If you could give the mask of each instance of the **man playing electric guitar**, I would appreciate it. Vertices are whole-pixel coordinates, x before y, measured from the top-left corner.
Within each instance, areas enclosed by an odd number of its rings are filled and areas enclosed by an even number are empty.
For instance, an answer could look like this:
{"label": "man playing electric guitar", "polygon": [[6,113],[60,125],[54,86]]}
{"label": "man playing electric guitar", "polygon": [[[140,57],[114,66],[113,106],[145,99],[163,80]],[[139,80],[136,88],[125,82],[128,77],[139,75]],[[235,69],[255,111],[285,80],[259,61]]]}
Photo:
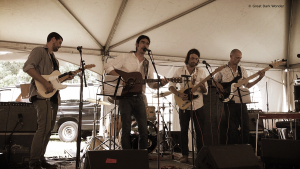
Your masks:
{"label": "man playing electric guitar", "polygon": [[[58,166],[47,163],[44,156],[51,134],[55,124],[57,111],[60,100],[60,96],[58,91],[49,99],[44,98],[39,95],[36,89],[35,80],[41,83],[46,89],[49,93],[53,91],[53,85],[43,78],[41,75],[49,75],[55,70],[59,70],[59,64],[53,52],[56,52],[61,46],[63,39],[57,32],[53,32],[48,35],[46,45],[42,47],[37,47],[32,50],[28,58],[23,67],[23,71],[29,74],[32,78],[29,93],[30,100],[33,104],[37,112],[37,120],[38,128],[34,136],[31,147],[30,156],[29,168],[33,169],[50,168],[55,168]],[[75,77],[71,74],[67,80],[71,80]]]}
{"label": "man playing electric guitar", "polygon": [[[185,66],[179,69],[175,72],[173,77],[181,77],[181,75],[191,75],[191,80],[193,85],[191,90],[193,94],[198,95],[198,98],[193,100],[193,113],[192,111],[193,116],[196,135],[197,153],[199,152],[203,145],[202,141],[202,137],[201,130],[203,131],[205,116],[203,106],[203,94],[208,94],[208,86],[206,82],[203,84],[199,82],[206,78],[205,71],[197,67],[200,57],[200,52],[196,49],[191,49],[187,54],[185,61]],[[183,157],[180,160],[180,162],[184,163],[188,162],[188,151],[189,153],[188,144],[188,135],[189,123],[191,116],[191,109],[187,108],[186,110],[179,109],[179,117],[181,129],[181,143],[182,153]],[[169,90],[175,95],[176,95],[184,100],[188,100],[188,95],[184,93],[177,91],[175,87],[175,83],[170,82],[169,86]],[[185,84],[180,82],[180,89],[185,89]]]}
{"label": "man playing electric guitar", "polygon": [[[125,96],[123,94],[119,101],[119,108],[121,115],[122,129],[121,144],[123,149],[131,149],[130,135],[131,129],[131,115],[133,115],[137,121],[139,134],[139,149],[147,149],[148,132],[147,129],[147,121],[145,104],[147,104],[145,94],[144,96],[146,86],[144,83],[141,93],[132,93],[128,92]],[[147,79],[153,79],[154,75],[153,76],[154,69],[151,63],[144,57],[145,53],[148,48],[150,44],[150,38],[144,35],[140,35],[136,41],[136,51],[124,54],[118,57],[104,66],[104,68],[108,74],[117,76],[121,76],[116,72],[119,70],[126,72],[139,72],[142,74],[143,78],[147,77]],[[150,88],[156,89],[167,84],[168,82],[167,80],[163,79],[160,84],[162,85],[158,87],[157,83],[147,83]]]}
{"label": "man playing electric guitar", "polygon": [[[220,130],[220,140],[221,144],[237,144],[240,143],[247,144],[249,141],[249,117],[247,111],[247,107],[245,103],[241,104],[242,103],[235,103],[235,100],[240,101],[240,99],[238,96],[234,96],[232,100],[228,102],[224,103],[225,116],[221,123]],[[215,75],[214,78],[220,91],[220,94],[226,91],[222,88],[225,86],[230,86],[231,83],[235,83],[239,81],[248,77],[246,70],[238,65],[242,57],[242,52],[237,49],[233,49],[230,54],[230,60],[227,67],[226,67]],[[250,88],[258,82],[264,77],[265,73],[264,71],[259,71],[259,78],[252,82],[244,84],[245,87]],[[238,142],[238,129],[240,125],[243,137],[243,142]],[[226,142],[227,138],[229,143]],[[242,114],[242,120],[241,117],[241,112]],[[228,136],[227,133],[227,128],[228,130]],[[226,122],[229,121],[229,124]]]}

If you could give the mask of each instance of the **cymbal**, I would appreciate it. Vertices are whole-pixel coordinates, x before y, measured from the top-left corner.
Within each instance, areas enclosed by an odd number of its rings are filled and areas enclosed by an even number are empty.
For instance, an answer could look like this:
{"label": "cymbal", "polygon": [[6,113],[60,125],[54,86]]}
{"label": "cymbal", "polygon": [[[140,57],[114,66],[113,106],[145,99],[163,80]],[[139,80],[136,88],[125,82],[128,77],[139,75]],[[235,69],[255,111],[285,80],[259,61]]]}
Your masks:
{"label": "cymbal", "polygon": [[91,98],[87,98],[87,102],[88,101],[92,103],[95,103],[101,105],[111,105],[111,103],[104,101],[99,101],[101,100],[97,101],[96,99]]}
{"label": "cymbal", "polygon": [[[107,100],[112,104],[114,104],[114,99],[112,97],[108,97]],[[116,101],[116,105],[118,105],[119,101],[117,99]]]}
{"label": "cymbal", "polygon": [[[164,97],[169,95],[173,93],[169,91],[165,91],[167,92],[161,92],[159,95],[159,97]],[[158,97],[156,93],[155,95],[151,96],[154,98],[157,98]]]}

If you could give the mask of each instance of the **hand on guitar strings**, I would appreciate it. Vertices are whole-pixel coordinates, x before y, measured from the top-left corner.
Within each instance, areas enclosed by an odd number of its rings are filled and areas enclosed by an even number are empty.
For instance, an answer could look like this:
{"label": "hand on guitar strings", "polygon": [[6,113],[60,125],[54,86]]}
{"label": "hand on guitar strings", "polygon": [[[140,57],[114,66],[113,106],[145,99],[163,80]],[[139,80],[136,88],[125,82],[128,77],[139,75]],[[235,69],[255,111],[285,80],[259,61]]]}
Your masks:
{"label": "hand on guitar strings", "polygon": [[54,89],[52,84],[51,83],[47,81],[48,82],[44,84],[45,89],[46,87],[47,93],[49,93],[53,92]]}
{"label": "hand on guitar strings", "polygon": [[188,100],[188,95],[184,93],[179,92],[179,97],[183,100]]}
{"label": "hand on guitar strings", "polygon": [[225,92],[225,90],[224,90],[222,85],[220,83],[216,82],[216,86],[221,92]]}

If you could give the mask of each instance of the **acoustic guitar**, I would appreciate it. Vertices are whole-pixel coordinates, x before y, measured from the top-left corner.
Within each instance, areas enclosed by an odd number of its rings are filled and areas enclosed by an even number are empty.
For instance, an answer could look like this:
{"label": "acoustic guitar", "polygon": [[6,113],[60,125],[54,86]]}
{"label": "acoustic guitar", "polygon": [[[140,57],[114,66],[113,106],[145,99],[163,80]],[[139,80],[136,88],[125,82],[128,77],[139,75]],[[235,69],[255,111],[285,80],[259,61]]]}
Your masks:
{"label": "acoustic guitar", "polygon": [[[139,72],[132,72],[128,73],[117,69],[115,69],[115,72],[119,74],[123,79],[126,85],[123,88],[121,96],[125,95],[129,93],[141,93],[142,91],[142,86],[146,83],[154,83],[159,81],[157,80],[159,79],[143,79],[142,74]],[[166,78],[171,82],[178,83],[182,83],[182,78]],[[160,81],[163,79],[158,80]]]}
{"label": "acoustic guitar", "polygon": [[[52,92],[48,93],[46,88],[45,88],[43,84],[36,80],[35,81],[36,88],[39,95],[44,98],[50,98],[55,94],[57,90],[61,90],[66,88],[68,86],[60,84],[70,77],[70,75],[74,75],[80,72],[82,70],[80,69],[79,69],[75,71],[72,71],[62,74],[57,70],[53,71],[50,75],[41,75],[41,76],[52,84],[54,89]],[[93,64],[88,65],[84,66],[85,69],[89,69],[96,66]]]}
{"label": "acoustic guitar", "polygon": [[[250,76],[249,77],[239,81],[238,83],[234,83],[234,82],[230,84],[226,83],[226,86],[221,84],[223,86],[224,92],[221,92],[220,90],[219,97],[220,101],[224,102],[228,102],[232,100],[233,96],[236,95],[237,91],[237,88],[240,87],[245,84],[249,82],[248,81],[258,76],[259,75],[258,72]],[[264,71],[266,71],[265,72],[272,68],[276,68],[277,67],[281,64],[286,62],[287,61],[283,59],[281,60],[276,60],[267,67],[261,70]],[[244,88],[242,89],[244,92],[245,93],[250,93],[248,89]],[[241,94],[244,95],[246,94]],[[248,90],[248,92],[246,91]]]}
{"label": "acoustic guitar", "polygon": [[[189,91],[191,91],[194,86],[190,81],[189,84],[184,86],[184,88],[178,91],[181,93],[183,93],[188,95],[188,100],[184,100],[180,97],[176,95],[174,95],[174,98],[176,103],[179,107],[179,108],[183,110],[187,109],[191,105],[191,101],[198,98],[200,96],[192,94],[192,98],[191,99],[189,95]],[[215,69],[215,71],[210,74],[212,75],[209,75],[198,84],[199,85],[200,83],[204,83],[208,80],[215,74],[220,71],[224,68],[226,67],[226,65],[222,65],[224,66],[221,66]]]}

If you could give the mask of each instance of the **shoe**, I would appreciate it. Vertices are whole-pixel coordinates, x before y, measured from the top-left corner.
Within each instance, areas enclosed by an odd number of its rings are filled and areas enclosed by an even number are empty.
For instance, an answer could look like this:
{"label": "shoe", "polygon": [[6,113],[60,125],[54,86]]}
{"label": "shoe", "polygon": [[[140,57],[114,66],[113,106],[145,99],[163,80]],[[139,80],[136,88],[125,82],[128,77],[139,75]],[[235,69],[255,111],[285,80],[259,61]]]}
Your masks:
{"label": "shoe", "polygon": [[188,156],[187,155],[183,155],[181,159],[180,160],[181,163],[187,163],[188,161]]}
{"label": "shoe", "polygon": [[37,162],[36,162],[29,164],[29,169],[42,169],[41,164],[38,160]]}
{"label": "shoe", "polygon": [[48,163],[46,160],[42,160],[41,163],[41,167],[48,169],[56,169],[57,167],[57,165]]}

